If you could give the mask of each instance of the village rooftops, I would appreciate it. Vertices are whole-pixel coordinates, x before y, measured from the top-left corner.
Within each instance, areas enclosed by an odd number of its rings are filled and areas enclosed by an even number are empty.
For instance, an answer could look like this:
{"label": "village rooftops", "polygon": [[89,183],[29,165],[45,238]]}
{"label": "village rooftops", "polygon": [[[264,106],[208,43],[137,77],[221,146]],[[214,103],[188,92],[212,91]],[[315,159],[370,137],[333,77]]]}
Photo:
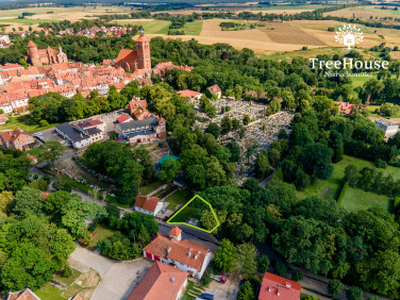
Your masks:
{"label": "village rooftops", "polygon": [[26,289],[16,292],[10,292],[7,298],[7,300],[40,300],[40,298],[33,293],[29,288],[26,288]]}

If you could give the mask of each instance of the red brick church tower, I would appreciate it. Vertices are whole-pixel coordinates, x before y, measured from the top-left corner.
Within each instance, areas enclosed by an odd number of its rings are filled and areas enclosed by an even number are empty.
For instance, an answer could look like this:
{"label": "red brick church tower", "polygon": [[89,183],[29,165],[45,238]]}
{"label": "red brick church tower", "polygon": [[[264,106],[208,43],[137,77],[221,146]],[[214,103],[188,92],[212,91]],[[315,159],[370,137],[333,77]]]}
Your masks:
{"label": "red brick church tower", "polygon": [[137,57],[138,69],[151,69],[151,65],[150,46],[150,41],[148,38],[144,37],[143,32],[135,42],[136,42],[136,51]]}

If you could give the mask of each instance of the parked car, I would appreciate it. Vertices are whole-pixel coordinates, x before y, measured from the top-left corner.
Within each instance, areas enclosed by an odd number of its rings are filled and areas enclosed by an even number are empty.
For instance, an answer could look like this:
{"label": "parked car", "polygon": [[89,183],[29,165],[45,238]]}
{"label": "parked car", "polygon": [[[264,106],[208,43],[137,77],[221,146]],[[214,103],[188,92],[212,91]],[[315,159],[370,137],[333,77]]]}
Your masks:
{"label": "parked car", "polygon": [[225,283],[226,281],[226,277],[221,275],[216,275],[212,274],[211,273],[210,278],[221,283]]}
{"label": "parked car", "polygon": [[212,300],[214,299],[214,295],[208,293],[204,293],[198,296],[202,299]]}

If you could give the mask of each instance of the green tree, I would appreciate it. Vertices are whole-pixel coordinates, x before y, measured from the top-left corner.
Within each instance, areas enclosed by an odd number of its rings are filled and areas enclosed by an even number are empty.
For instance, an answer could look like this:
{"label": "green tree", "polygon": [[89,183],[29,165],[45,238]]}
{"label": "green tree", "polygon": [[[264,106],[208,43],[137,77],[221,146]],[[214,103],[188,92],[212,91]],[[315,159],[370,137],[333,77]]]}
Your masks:
{"label": "green tree", "polygon": [[171,157],[169,157],[163,161],[161,165],[161,169],[158,174],[159,178],[169,183],[172,182],[175,177],[179,174],[180,168],[180,162]]}
{"label": "green tree", "polygon": [[291,279],[296,282],[298,282],[302,280],[303,280],[303,275],[299,269],[293,269],[291,273]]}
{"label": "green tree", "polygon": [[259,257],[258,255],[257,262],[258,269],[260,272],[264,272],[268,271],[268,269],[270,265],[270,261],[267,255],[260,255]]}
{"label": "green tree", "polygon": [[236,262],[236,249],[232,242],[231,242],[227,239],[222,239],[220,247],[219,245],[217,251],[215,254],[214,260],[217,267],[224,272],[229,272],[233,270],[235,266]]}
{"label": "green tree", "polygon": [[243,123],[245,126],[249,124],[250,123],[250,119],[249,115],[245,115],[243,118]]}
{"label": "green tree", "polygon": [[237,297],[238,300],[253,300],[254,298],[254,293],[253,288],[251,284],[247,279],[244,284],[245,285],[243,285],[239,287],[239,291]]}
{"label": "green tree", "polygon": [[42,153],[41,155],[44,160],[50,160],[51,163],[54,168],[54,166],[55,162],[63,155],[65,151],[65,147],[61,145],[61,143],[57,141],[51,140],[44,142],[42,149]]}
{"label": "green tree", "polygon": [[343,290],[343,284],[339,281],[341,280],[335,279],[333,279],[329,281],[327,286],[327,290],[330,296],[331,295],[333,297],[337,297],[341,295]]}
{"label": "green tree", "polygon": [[256,256],[256,247],[252,244],[248,243],[244,243],[237,246],[237,250],[235,262],[235,272],[242,274],[245,279],[251,279],[255,277],[257,269]]}
{"label": "green tree", "polygon": [[354,287],[350,287],[346,292],[346,296],[348,300],[362,300],[363,298],[363,292],[360,288],[353,286]]}
{"label": "green tree", "polygon": [[237,162],[239,161],[241,157],[241,153],[239,145],[234,141],[227,143],[226,147],[230,152],[231,156],[230,157],[230,162]]}
{"label": "green tree", "polygon": [[265,152],[260,152],[257,156],[255,164],[255,170],[257,177],[263,177],[267,175],[269,171],[269,164],[267,152],[263,151]]}
{"label": "green tree", "polygon": [[206,127],[205,133],[209,133],[213,135],[216,139],[217,138],[220,136],[220,126],[219,128],[218,124],[214,123],[210,123],[207,128]]}
{"label": "green tree", "polygon": [[10,213],[12,208],[12,204],[14,199],[13,193],[9,191],[3,191],[0,195],[0,211],[6,213],[6,214]]}

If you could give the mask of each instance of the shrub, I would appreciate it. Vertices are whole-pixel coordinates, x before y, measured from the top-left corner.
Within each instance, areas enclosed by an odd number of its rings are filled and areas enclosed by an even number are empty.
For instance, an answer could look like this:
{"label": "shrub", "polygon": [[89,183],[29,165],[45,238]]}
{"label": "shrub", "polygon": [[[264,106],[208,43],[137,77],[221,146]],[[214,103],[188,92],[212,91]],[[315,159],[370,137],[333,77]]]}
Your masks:
{"label": "shrub", "polygon": [[333,297],[336,297],[341,295],[343,288],[343,284],[337,279],[333,279],[328,282],[327,289],[328,293]]}
{"label": "shrub", "polygon": [[347,290],[346,295],[347,299],[350,300],[362,300],[363,298],[363,291],[359,288],[354,286]]}
{"label": "shrub", "polygon": [[257,258],[257,266],[259,271],[262,272],[266,272],[268,269],[270,265],[270,261],[267,255],[262,255]]}
{"label": "shrub", "polygon": [[274,270],[275,268],[275,273],[280,276],[285,277],[288,271],[288,270],[286,266],[283,262],[277,262],[275,265]]}
{"label": "shrub", "polygon": [[65,278],[67,278],[71,276],[72,274],[72,270],[69,265],[65,265],[64,269],[63,270],[62,276]]}
{"label": "shrub", "polygon": [[209,275],[206,275],[202,277],[201,281],[202,285],[203,285],[207,286],[212,280]]}
{"label": "shrub", "polygon": [[349,183],[350,182],[346,181],[343,186],[337,201],[338,204],[342,204],[340,203],[342,202],[347,190],[349,186]]}
{"label": "shrub", "polygon": [[383,169],[387,167],[387,163],[383,160],[382,159],[378,159],[374,161],[376,162],[374,163],[377,168],[383,168]]}
{"label": "shrub", "polygon": [[46,120],[40,120],[39,122],[39,126],[41,127],[45,127],[50,125],[49,124]]}
{"label": "shrub", "polygon": [[303,275],[300,271],[299,269],[293,269],[291,273],[291,279],[296,282],[298,282],[302,280],[303,279]]}

